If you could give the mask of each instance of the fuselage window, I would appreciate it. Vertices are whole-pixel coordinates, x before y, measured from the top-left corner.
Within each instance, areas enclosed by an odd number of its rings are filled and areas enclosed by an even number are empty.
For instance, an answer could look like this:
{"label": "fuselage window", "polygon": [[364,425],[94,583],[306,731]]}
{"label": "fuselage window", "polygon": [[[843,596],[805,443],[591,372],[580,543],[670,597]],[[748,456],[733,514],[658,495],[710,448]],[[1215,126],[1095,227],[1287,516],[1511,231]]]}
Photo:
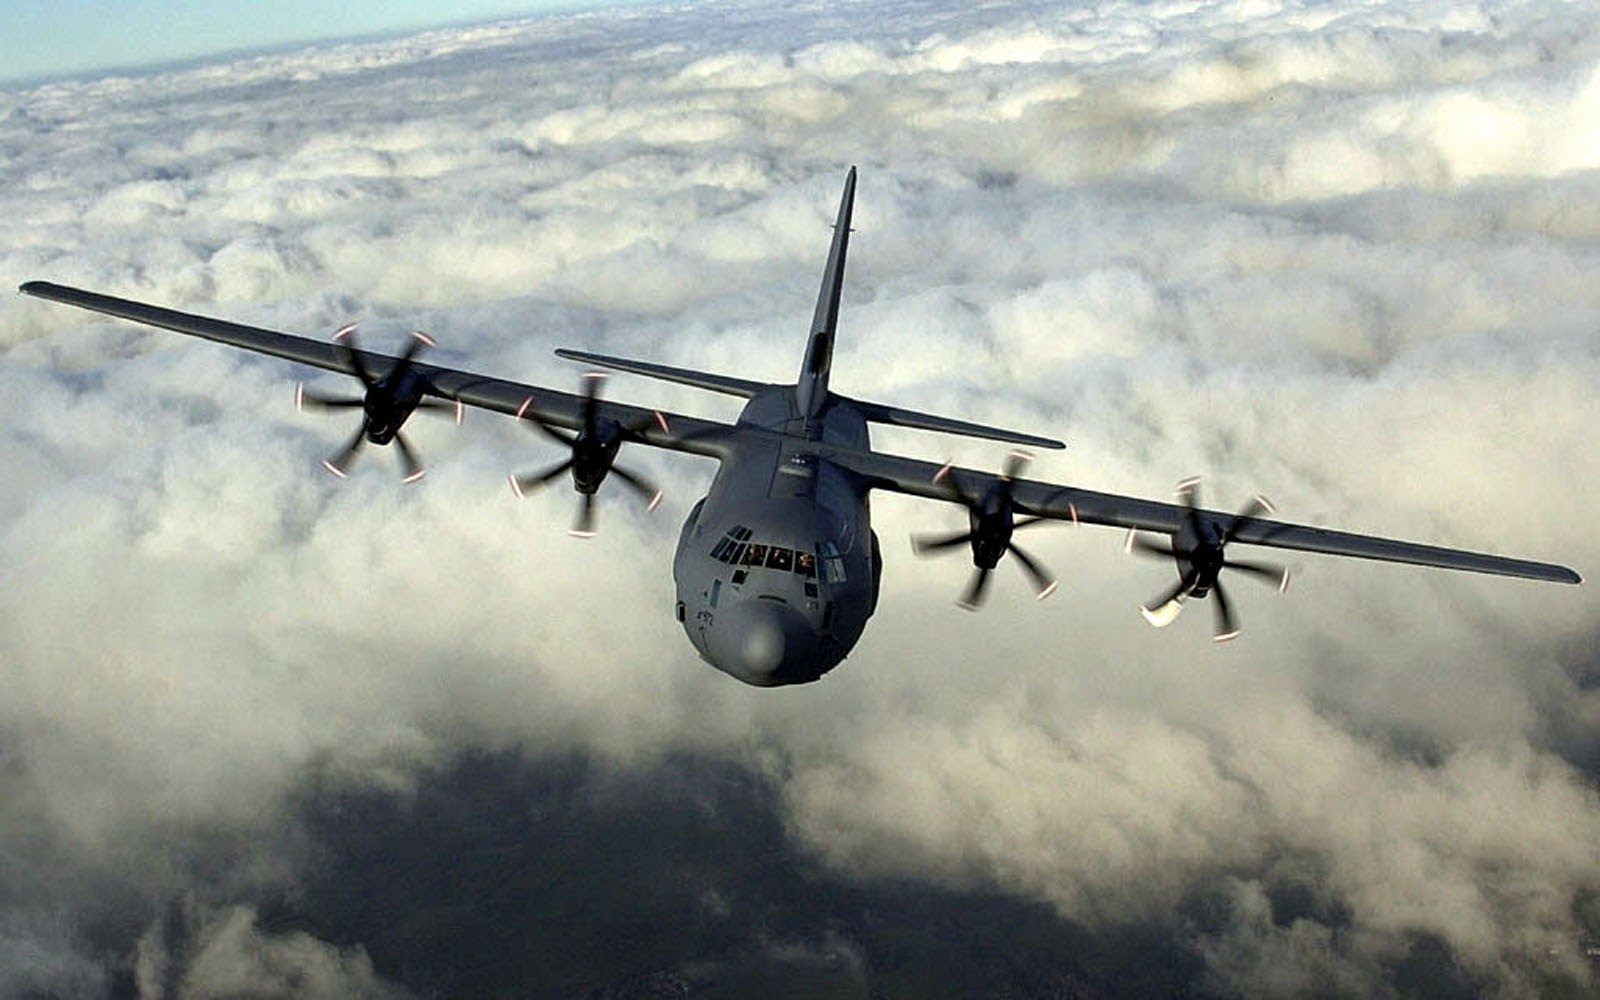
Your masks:
{"label": "fuselage window", "polygon": [[724,537],[718,541],[711,553],[712,557],[720,561],[725,562],[729,561],[731,555],[736,543],[728,537]]}
{"label": "fuselage window", "polygon": [[757,567],[764,565],[767,553],[767,546],[760,544],[751,544],[746,548],[742,561],[742,565]]}
{"label": "fuselage window", "polygon": [[720,594],[720,590],[723,582],[720,578],[714,580],[709,602],[710,607],[715,608],[717,607]]}
{"label": "fuselage window", "polygon": [[766,566],[772,569],[787,572],[791,570],[793,565],[793,551],[787,548],[773,546],[769,548]]}
{"label": "fuselage window", "polygon": [[795,550],[795,572],[808,579],[813,579],[816,574],[816,563],[815,558],[811,553]]}

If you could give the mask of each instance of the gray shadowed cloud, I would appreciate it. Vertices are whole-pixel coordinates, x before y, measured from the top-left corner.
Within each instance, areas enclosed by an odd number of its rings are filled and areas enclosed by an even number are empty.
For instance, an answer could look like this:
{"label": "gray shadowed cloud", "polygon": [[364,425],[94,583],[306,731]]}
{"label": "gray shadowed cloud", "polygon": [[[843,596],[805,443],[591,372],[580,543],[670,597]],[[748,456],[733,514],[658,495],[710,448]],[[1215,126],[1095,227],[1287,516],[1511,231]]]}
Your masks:
{"label": "gray shadowed cloud", "polygon": [[[1202,960],[1204,989],[1255,994],[1403,992],[1420,946],[1477,992],[1518,995],[1593,975],[1580,956],[1600,886],[1595,607],[1587,591],[1300,557],[1289,595],[1237,586],[1244,638],[1212,649],[1202,607],[1162,633],[1145,628],[1135,607],[1171,581],[1167,568],[1123,557],[1114,531],[1041,529],[1029,543],[1063,578],[1056,598],[1036,606],[1005,567],[980,617],[951,610],[966,567],[913,561],[901,537],[957,522],[960,513],[891,496],[874,499],[888,561],[879,613],[855,654],[821,685],[782,693],[745,691],[698,663],[670,617],[674,530],[712,471],[702,460],[633,453],[672,498],[652,516],[610,495],[597,542],[568,540],[569,496],[512,499],[503,475],[552,460],[544,445],[497,417],[414,426],[431,474],[402,490],[394,456],[374,449],[345,483],[317,471],[350,427],[294,414],[289,366],[12,297],[0,303],[0,632],[3,868],[0,990],[194,995],[313,982],[332,993],[404,991],[408,983],[335,927],[277,928],[260,900],[304,880],[319,850],[291,805],[310,782],[405,797],[468,751],[514,747],[534,759],[579,753],[631,774],[686,754],[761,774],[792,849],[840,879],[1003,894],[1100,933],[1189,913],[1171,939]],[[314,335],[357,317],[374,347],[429,329],[445,362],[566,388],[577,376],[549,353],[565,345],[777,380],[793,377],[845,166],[863,168],[834,385],[842,392],[1065,437],[1071,448],[1035,462],[1040,477],[1157,497],[1194,472],[1220,507],[1265,490],[1290,519],[1566,562],[1594,574],[1600,259],[1600,17],[1581,4],[875,5],[868,11],[733,3],[595,12],[282,53],[174,72],[0,91],[0,274],[56,280]],[[1003,457],[987,444],[884,430],[880,447],[991,468]],[[617,377],[613,396],[728,419],[730,401]]]}

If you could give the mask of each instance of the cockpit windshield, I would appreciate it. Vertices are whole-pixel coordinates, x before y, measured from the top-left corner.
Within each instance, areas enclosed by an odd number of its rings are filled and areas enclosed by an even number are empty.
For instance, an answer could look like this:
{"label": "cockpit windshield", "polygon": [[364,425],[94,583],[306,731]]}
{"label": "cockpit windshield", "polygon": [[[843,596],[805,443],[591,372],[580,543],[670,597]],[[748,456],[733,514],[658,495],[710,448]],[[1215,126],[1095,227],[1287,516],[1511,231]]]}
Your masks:
{"label": "cockpit windshield", "polygon": [[826,582],[842,582],[846,579],[843,561],[832,542],[818,542],[813,550],[800,549],[751,541],[754,533],[745,526],[737,525],[727,531],[711,550],[712,557],[724,563],[749,568],[761,568],[778,572],[797,574],[807,579],[816,579],[821,564]]}

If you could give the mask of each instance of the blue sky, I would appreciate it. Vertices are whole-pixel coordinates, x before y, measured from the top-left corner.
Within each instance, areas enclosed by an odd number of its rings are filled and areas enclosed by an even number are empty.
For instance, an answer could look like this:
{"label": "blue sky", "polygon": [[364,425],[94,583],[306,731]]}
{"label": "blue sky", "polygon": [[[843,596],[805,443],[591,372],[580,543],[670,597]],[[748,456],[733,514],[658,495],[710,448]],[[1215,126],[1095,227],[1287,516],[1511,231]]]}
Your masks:
{"label": "blue sky", "polygon": [[272,47],[288,43],[382,33],[591,5],[580,0],[457,0],[448,4],[421,0],[284,0],[271,4],[212,2],[208,0],[14,0],[6,5],[7,39],[0,43],[0,80],[19,80],[156,64],[234,50]]}

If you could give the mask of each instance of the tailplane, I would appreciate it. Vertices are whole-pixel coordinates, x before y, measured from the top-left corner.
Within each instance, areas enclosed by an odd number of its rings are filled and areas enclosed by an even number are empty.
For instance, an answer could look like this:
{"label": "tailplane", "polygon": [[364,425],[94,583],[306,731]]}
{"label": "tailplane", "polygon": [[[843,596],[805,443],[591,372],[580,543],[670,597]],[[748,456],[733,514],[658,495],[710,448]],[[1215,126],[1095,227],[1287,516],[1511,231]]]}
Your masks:
{"label": "tailplane", "polygon": [[[857,173],[852,165],[847,175],[805,354],[795,387],[795,403],[801,417],[809,422],[819,416],[831,398],[856,407],[867,420],[877,423],[996,440],[1018,445],[1058,449],[1065,445],[1058,440],[830,394],[829,380],[848,249]],[[770,385],[766,383],[562,348],[555,353],[564,358],[749,399]]]}
{"label": "tailplane", "polygon": [[740,397],[749,398],[768,386],[764,383],[733,377],[593,353],[561,348],[555,351],[557,356],[582,363],[631,373]]}

